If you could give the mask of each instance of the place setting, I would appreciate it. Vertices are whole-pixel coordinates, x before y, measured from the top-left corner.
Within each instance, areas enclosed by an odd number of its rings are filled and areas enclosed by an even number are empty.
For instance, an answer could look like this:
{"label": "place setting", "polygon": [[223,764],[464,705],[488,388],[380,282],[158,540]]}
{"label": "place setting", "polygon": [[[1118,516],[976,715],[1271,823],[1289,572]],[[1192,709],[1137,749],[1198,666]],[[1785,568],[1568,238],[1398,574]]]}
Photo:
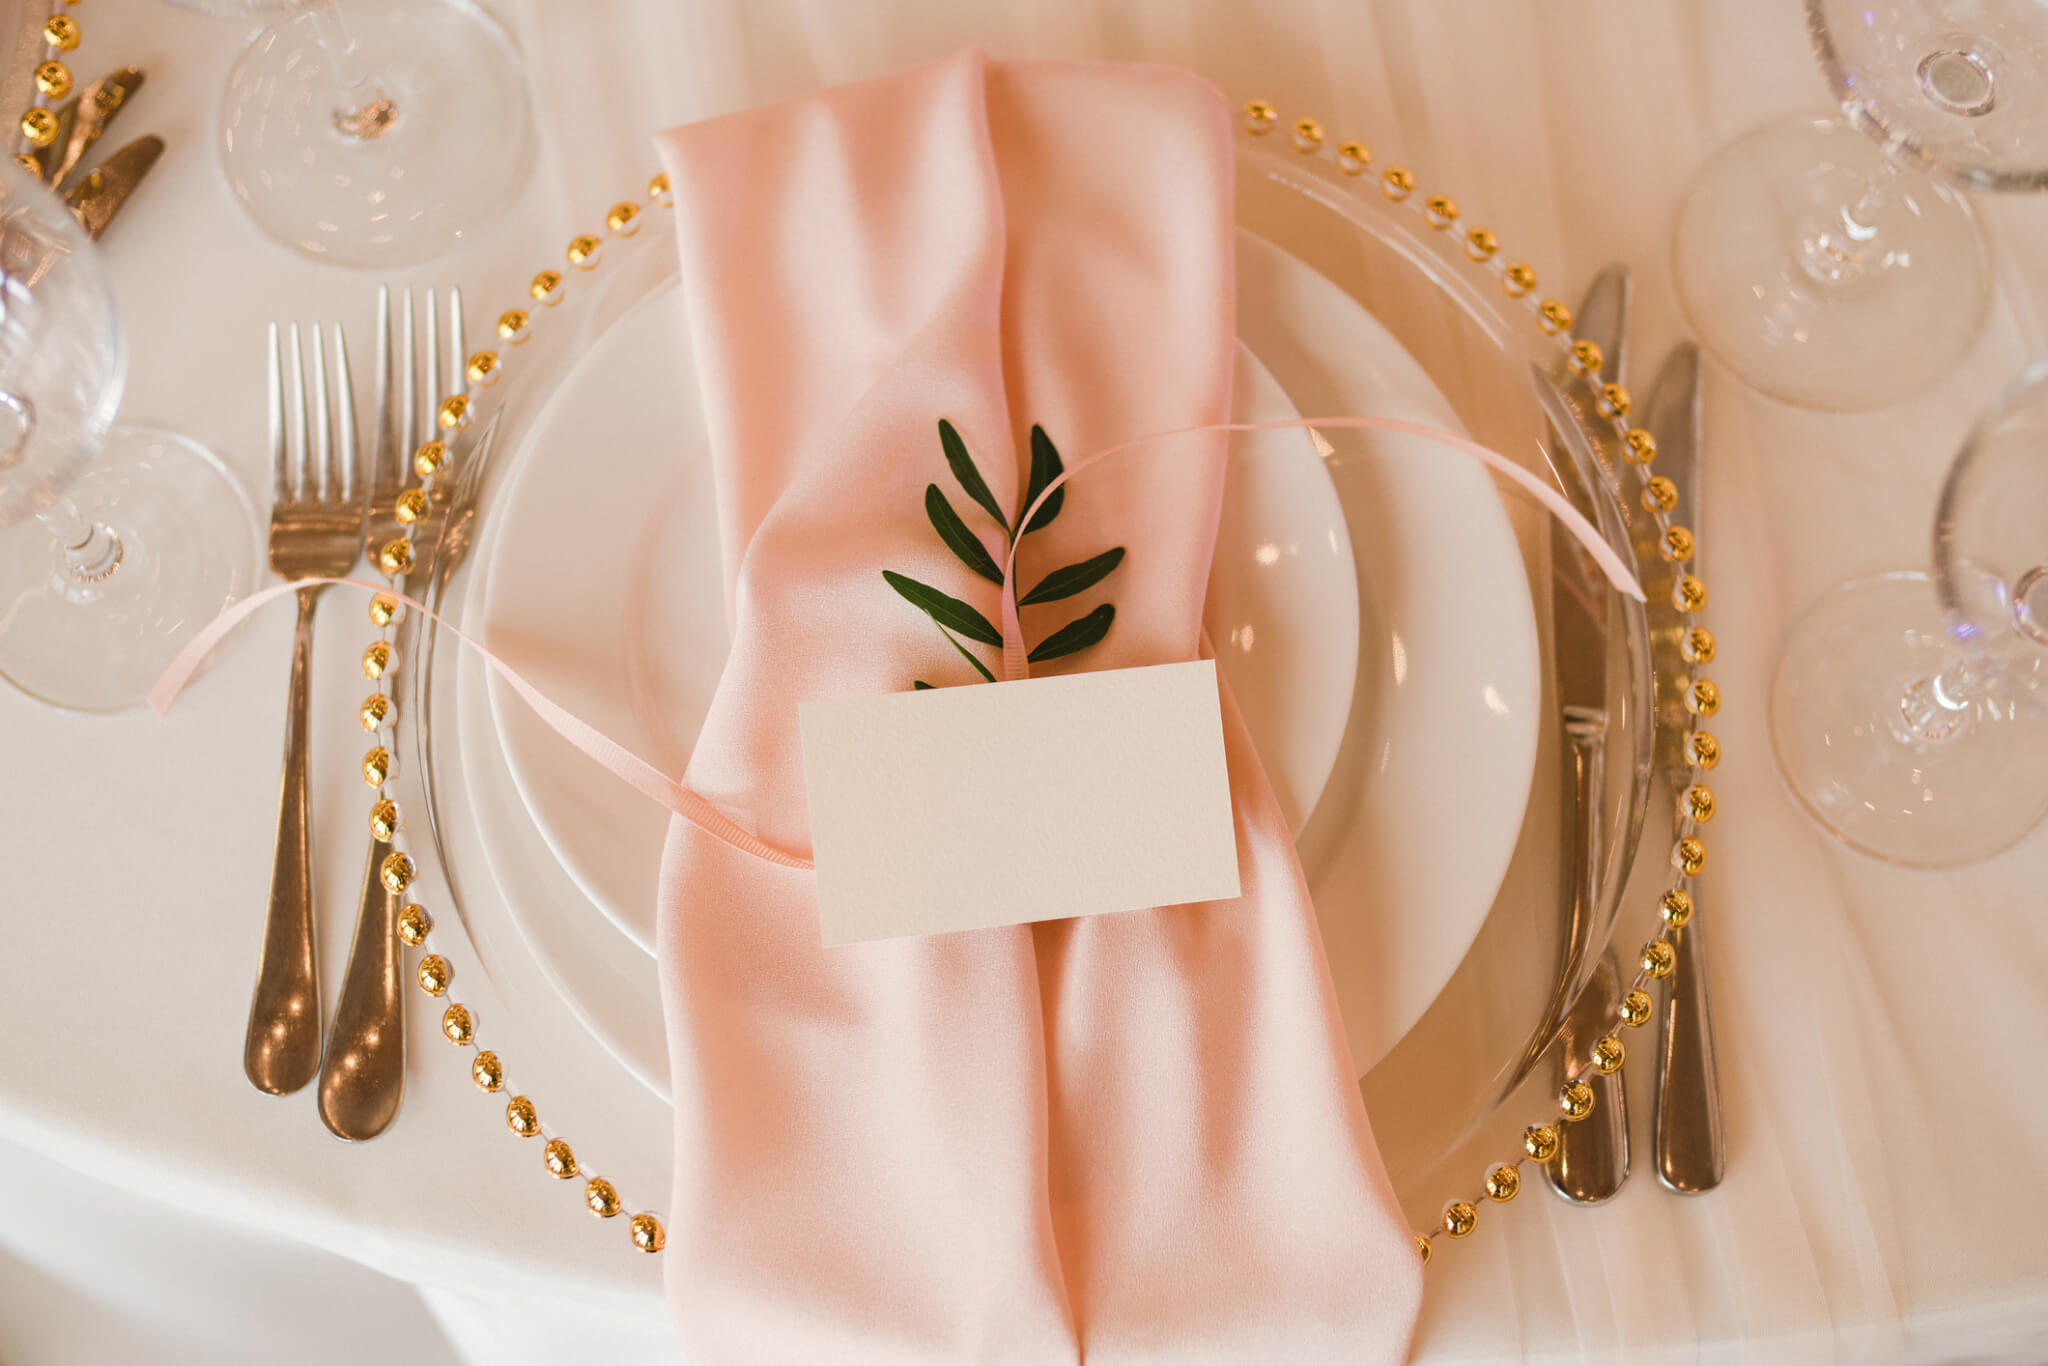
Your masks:
{"label": "place setting", "polygon": [[33,717],[141,712],[173,736],[203,694],[226,695],[283,747],[274,826],[233,832],[239,861],[266,855],[267,900],[222,913],[209,950],[247,963],[247,1029],[202,1064],[242,1105],[302,1111],[306,1135],[374,1175],[421,1124],[447,1147],[511,1144],[561,1222],[523,1230],[541,1248],[595,1219],[614,1253],[578,1275],[665,1298],[665,1327],[689,1360],[1427,1360],[1432,1297],[1567,1226],[1617,1230],[1749,1211],[1761,1075],[1753,909],[1722,910],[1758,823],[1803,813],[1828,855],[1928,871],[2015,857],[2048,813],[2048,361],[2025,366],[1964,422],[1924,524],[1926,560],[1812,597],[1780,627],[1708,587],[1756,530],[1731,517],[1720,412],[1754,398],[1847,414],[1934,392],[1987,323],[1993,266],[1976,194],[2044,185],[2030,71],[2048,59],[2048,28],[2025,4],[1805,6],[1814,55],[1843,115],[1769,122],[1703,161],[1655,265],[1633,252],[1543,260],[1519,231],[1365,129],[1168,64],[1011,58],[970,45],[679,125],[579,132],[646,151],[646,174],[607,202],[550,206],[573,230],[553,253],[508,270],[477,246],[539,201],[524,188],[550,143],[519,29],[459,0],[172,0],[248,28],[214,100],[212,176],[293,278],[353,271],[315,307],[280,284],[262,330],[218,349],[262,382],[263,469],[123,411],[129,349],[167,344],[129,317],[111,266],[164,138],[96,148],[144,71],[76,80],[80,44],[119,44],[87,0],[30,29],[21,152],[0,176],[0,672]]}

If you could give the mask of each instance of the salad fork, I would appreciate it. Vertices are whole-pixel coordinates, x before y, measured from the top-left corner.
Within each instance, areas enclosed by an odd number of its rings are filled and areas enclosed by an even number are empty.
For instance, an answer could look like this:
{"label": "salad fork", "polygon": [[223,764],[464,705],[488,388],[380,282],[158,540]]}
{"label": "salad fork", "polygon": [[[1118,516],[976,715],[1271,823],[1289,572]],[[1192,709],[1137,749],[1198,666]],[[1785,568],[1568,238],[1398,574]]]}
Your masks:
{"label": "salad fork", "polygon": [[[282,1096],[310,1081],[320,1063],[320,1001],[315,963],[308,788],[309,681],[314,611],[325,584],[298,587],[277,828],[265,931],[245,1041],[244,1073],[259,1090]],[[357,436],[346,347],[339,325],[333,327],[334,393],[330,391],[322,333],[312,328],[312,369],[308,374],[300,327],[289,327],[290,385],[295,400],[287,405],[288,380],[278,325],[269,329],[269,425],[273,502],[268,552],[270,568],[286,581],[346,575],[358,558],[362,519],[356,484]]]}

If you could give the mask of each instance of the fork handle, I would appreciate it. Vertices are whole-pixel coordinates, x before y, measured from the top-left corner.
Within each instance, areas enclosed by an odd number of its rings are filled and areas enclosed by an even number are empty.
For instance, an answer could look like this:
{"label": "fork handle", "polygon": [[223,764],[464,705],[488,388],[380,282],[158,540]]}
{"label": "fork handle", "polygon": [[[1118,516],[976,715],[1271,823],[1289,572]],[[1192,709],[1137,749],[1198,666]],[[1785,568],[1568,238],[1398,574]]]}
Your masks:
{"label": "fork handle", "polygon": [[382,885],[381,868],[393,845],[373,837],[368,852],[354,934],[320,1074],[317,1109],[330,1132],[348,1141],[364,1141],[380,1135],[396,1117],[402,1096],[404,1075],[404,1021],[397,922],[400,898]]}
{"label": "fork handle", "polygon": [[1668,985],[1654,1124],[1654,1136],[1659,1178],[1668,1188],[1681,1193],[1700,1193],[1718,1186],[1726,1170],[1713,1031],[1705,979],[1707,967],[1701,917],[1696,913],[1690,924],[1671,933],[1677,961]]}
{"label": "fork handle", "polygon": [[283,765],[274,856],[264,937],[245,1041],[245,1074],[258,1089],[278,1096],[296,1091],[313,1078],[320,1064],[320,1016],[314,945],[308,787],[309,680],[314,608],[321,586],[300,587],[286,714]]}

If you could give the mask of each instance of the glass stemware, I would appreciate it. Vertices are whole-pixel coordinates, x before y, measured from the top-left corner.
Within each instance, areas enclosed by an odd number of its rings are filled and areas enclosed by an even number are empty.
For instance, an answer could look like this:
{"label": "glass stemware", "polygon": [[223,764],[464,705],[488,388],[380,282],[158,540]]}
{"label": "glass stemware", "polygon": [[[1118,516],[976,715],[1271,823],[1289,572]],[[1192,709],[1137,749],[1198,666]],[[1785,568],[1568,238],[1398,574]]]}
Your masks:
{"label": "glass stemware", "polygon": [[509,36],[489,15],[463,0],[174,0],[181,7],[225,17],[278,16],[244,51],[231,71],[220,112],[219,143],[224,173],[238,201],[267,235],[317,260],[384,269],[417,264],[438,256],[501,217],[522,182],[531,157],[532,129],[523,64]]}
{"label": "glass stemware", "polygon": [[1673,238],[1674,274],[1688,319],[1704,345],[1754,387],[1785,401],[1818,408],[1864,409],[1896,402],[1924,388],[1954,367],[1982,327],[1990,295],[1989,253],[1961,187],[2013,190],[2048,188],[2048,7],[2039,0],[1805,0],[1809,34],[1845,119],[1799,117],[1764,126],[1714,155],[1690,190]]}
{"label": "glass stemware", "polygon": [[255,515],[238,484],[208,451],[174,434],[115,424],[126,361],[110,286],[95,249],[55,195],[9,161],[0,167],[0,678],[54,706],[112,712],[137,703],[186,638],[252,585],[256,561]]}
{"label": "glass stemware", "polygon": [[2013,844],[2048,817],[2048,356],[2020,376],[1977,424],[1953,463],[1940,498],[1933,541],[1933,573],[1895,573],[1842,585],[1823,598],[1789,631],[1772,691],[1771,726],[1778,763],[1794,794],[1816,820],[1844,842],[1886,861],[1918,867],[1953,867],[1990,857]]}

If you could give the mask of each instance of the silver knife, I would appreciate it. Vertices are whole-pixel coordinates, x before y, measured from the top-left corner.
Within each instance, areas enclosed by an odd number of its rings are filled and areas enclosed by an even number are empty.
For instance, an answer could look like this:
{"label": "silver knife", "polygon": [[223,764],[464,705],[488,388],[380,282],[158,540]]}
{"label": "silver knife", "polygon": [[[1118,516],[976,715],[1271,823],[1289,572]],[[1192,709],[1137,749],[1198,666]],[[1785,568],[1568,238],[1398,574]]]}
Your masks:
{"label": "silver knife", "polygon": [[[1699,1193],[1716,1187],[1726,1172],[1702,921],[1696,917],[1671,933],[1677,965],[1665,984],[1666,1006],[1658,1066],[1653,1137],[1659,1181],[1676,1192]],[[1702,414],[1699,349],[1690,342],[1679,345],[1660,369],[1646,409],[1645,426],[1657,442],[1657,470],[1677,486],[1680,507],[1697,539],[1702,517],[1699,459]],[[1677,651],[1685,619],[1671,603],[1668,583],[1651,589],[1649,611],[1654,658],[1659,676],[1657,758],[1676,826],[1679,799],[1694,779],[1685,740],[1692,726],[1680,698],[1691,672]],[[1697,908],[1698,890],[1688,887]],[[1697,559],[1688,567],[1697,574]]]}
{"label": "silver knife", "polygon": [[165,150],[165,144],[159,136],[149,135],[128,144],[111,154],[64,196],[64,202],[90,238],[97,240]]}
{"label": "silver knife", "polygon": [[45,178],[52,187],[60,186],[94,143],[102,136],[120,110],[145,81],[145,73],[137,67],[127,67],[114,72],[86,87],[78,96],[75,115],[61,154],[56,153],[57,143],[51,145]]}
{"label": "silver knife", "polygon": [[[1606,596],[1585,571],[1576,547],[1566,546],[1553,576],[1554,656],[1572,781],[1567,806],[1570,911],[1574,945],[1582,946],[1599,902],[1598,877],[1605,863],[1599,840],[1599,795],[1603,788],[1606,736]],[[1587,1118],[1562,1125],[1557,1154],[1543,1169],[1556,1193],[1576,1203],[1599,1203],[1618,1193],[1630,1170],[1626,1096],[1620,1075],[1604,1075],[1591,1067],[1588,1053],[1615,1017],[1622,989],[1617,958],[1610,947],[1566,1016],[1561,1029],[1564,1081],[1585,1080],[1594,1093],[1594,1110]],[[1604,360],[1596,382],[1621,382],[1630,286],[1627,268],[1612,264],[1597,275],[1580,307],[1573,335],[1600,346]]]}

